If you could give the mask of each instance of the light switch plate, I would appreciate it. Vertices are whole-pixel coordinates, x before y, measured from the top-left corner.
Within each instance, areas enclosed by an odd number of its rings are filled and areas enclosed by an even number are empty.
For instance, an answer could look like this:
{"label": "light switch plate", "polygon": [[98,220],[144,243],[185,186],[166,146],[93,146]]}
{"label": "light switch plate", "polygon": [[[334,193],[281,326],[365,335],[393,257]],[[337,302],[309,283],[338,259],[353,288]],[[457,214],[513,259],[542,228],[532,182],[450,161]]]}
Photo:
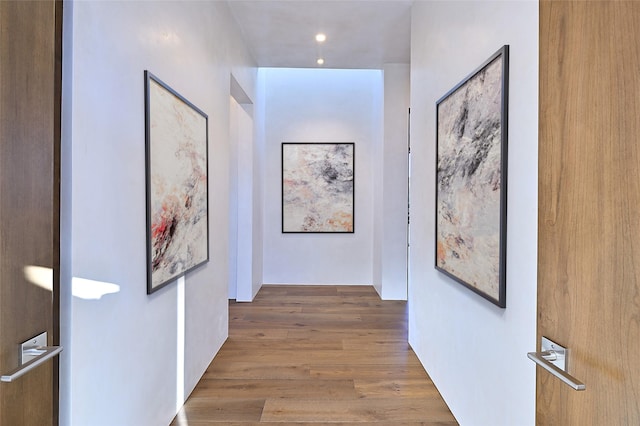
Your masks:
{"label": "light switch plate", "polygon": [[43,353],[39,348],[47,346],[47,332],[45,331],[39,335],[32,338],[24,342],[20,345],[21,365],[23,365]]}

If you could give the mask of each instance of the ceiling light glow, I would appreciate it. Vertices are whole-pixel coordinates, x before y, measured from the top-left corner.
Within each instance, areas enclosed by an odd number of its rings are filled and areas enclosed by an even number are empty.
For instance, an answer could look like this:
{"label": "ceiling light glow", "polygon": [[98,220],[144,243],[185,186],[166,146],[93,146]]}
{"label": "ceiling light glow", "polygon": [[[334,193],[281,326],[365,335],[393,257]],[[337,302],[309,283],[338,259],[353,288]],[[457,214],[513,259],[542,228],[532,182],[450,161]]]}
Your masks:
{"label": "ceiling light glow", "polygon": [[319,65],[323,65],[324,63],[324,59],[320,58],[317,59],[317,64]]}
{"label": "ceiling light glow", "polygon": [[315,37],[316,41],[320,43],[324,42],[326,39],[326,35],[322,33],[318,33]]}

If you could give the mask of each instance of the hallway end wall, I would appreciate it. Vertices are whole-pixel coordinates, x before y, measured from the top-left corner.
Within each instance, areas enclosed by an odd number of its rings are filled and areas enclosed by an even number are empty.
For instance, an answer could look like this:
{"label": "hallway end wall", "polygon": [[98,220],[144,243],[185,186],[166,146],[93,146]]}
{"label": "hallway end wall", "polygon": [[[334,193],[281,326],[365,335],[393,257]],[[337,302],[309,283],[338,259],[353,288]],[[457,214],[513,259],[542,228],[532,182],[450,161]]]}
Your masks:
{"label": "hallway end wall", "polygon": [[[536,347],[537,196],[538,78],[538,2],[461,1],[457,2],[414,2],[412,14],[411,115],[412,175],[411,196],[411,274],[409,288],[409,341],[461,425],[533,425],[535,421],[535,367],[525,355]],[[436,101],[440,98],[505,44],[510,45],[507,226],[507,308],[501,309],[435,270],[435,171]]]}
{"label": "hallway end wall", "polygon": [[[272,284],[372,284],[373,258],[373,164],[374,146],[381,143],[383,82],[381,70],[282,69],[264,68],[259,71],[263,77],[265,126],[264,135],[265,153],[264,158],[264,282]],[[339,234],[285,234],[281,232],[281,142],[355,142],[355,232]]]}

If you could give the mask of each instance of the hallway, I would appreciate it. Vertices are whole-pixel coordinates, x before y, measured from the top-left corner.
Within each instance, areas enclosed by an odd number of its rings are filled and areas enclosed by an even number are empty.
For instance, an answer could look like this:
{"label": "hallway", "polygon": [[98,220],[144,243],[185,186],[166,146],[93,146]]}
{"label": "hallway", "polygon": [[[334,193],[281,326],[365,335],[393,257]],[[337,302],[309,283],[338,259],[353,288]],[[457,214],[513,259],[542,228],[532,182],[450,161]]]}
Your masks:
{"label": "hallway", "polygon": [[264,285],[252,303],[229,303],[229,337],[171,425],[176,426],[199,426],[217,423],[231,424],[286,423],[336,424],[377,423],[399,425],[457,425],[456,421],[407,342],[407,303],[402,301],[381,301],[375,290],[368,286],[290,286]]}

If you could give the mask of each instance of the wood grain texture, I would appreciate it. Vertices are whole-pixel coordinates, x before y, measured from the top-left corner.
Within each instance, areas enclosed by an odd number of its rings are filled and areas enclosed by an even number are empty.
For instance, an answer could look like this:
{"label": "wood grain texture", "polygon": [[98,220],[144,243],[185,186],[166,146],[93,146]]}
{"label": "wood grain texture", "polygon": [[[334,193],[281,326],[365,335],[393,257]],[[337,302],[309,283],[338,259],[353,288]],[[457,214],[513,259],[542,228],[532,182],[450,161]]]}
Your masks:
{"label": "wood grain texture", "polygon": [[339,425],[370,423],[401,425],[457,425],[456,421],[407,342],[406,302],[381,301],[372,287],[356,286],[272,286],[263,286],[253,303],[229,303],[230,327],[228,339],[173,422],[173,426],[199,426],[216,423],[244,425],[270,423],[285,425],[329,423]]}
{"label": "wood grain texture", "polygon": [[537,423],[543,425],[567,425],[640,424],[640,244],[640,223],[638,209],[640,200],[640,2],[567,2],[541,1],[540,8],[539,202],[538,337],[546,336],[570,348],[569,372],[586,383],[586,392],[575,392],[539,368],[537,379]]}
{"label": "wood grain texture", "polygon": [[[36,285],[26,277],[25,267],[32,266],[57,269],[59,263],[56,249],[58,242],[57,214],[59,151],[61,22],[56,12],[62,3],[51,1],[26,2],[4,1],[0,3],[0,353],[0,370],[4,375],[18,367],[18,344],[44,331],[48,331],[51,345],[56,337],[53,320],[53,293]],[[50,361],[13,383],[0,385],[0,426],[57,424],[53,369]]]}

